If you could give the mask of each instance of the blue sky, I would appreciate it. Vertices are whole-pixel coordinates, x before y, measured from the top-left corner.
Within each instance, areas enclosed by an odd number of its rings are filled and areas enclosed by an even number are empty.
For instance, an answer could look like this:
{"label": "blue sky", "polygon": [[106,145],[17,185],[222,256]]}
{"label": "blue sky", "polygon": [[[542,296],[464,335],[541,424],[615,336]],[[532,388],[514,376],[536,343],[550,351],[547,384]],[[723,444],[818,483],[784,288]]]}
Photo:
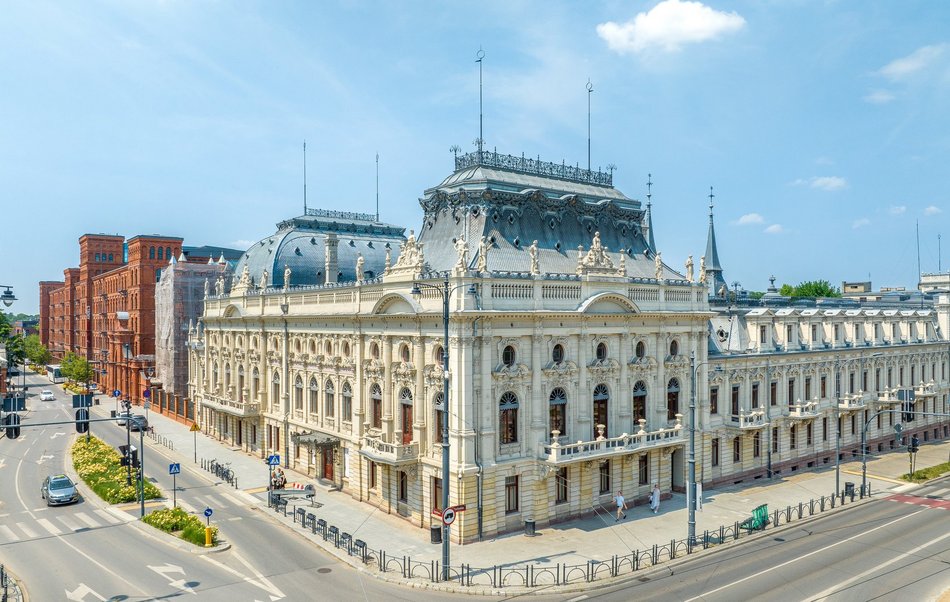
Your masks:
{"label": "blue sky", "polygon": [[470,150],[478,133],[478,48],[484,48],[484,120],[487,147],[557,162],[587,163],[587,80],[592,81],[592,166],[616,165],[615,185],[629,196],[644,200],[648,173],[652,173],[656,241],[665,261],[676,267],[705,250],[709,186],[715,186],[717,237],[726,280],[763,291],[771,273],[782,283],[822,277],[834,283],[871,277],[875,287],[916,284],[915,221],[920,220],[922,270],[938,269],[937,235],[949,234],[950,180],[946,177],[950,147],[950,4],[943,2],[666,0],[589,2],[211,2],[166,0],[157,2],[4,2],[0,30],[0,196],[6,228],[0,240],[0,284],[12,284],[20,300],[11,310],[36,311],[38,280],[61,279],[63,268],[78,264],[78,237],[85,232],[176,235],[190,244],[244,246],[273,232],[275,222],[302,212],[302,140],[308,140],[308,204],[337,210],[375,211],[375,154],[379,152],[381,219],[417,229],[422,217],[417,198],[451,171],[451,145]]}

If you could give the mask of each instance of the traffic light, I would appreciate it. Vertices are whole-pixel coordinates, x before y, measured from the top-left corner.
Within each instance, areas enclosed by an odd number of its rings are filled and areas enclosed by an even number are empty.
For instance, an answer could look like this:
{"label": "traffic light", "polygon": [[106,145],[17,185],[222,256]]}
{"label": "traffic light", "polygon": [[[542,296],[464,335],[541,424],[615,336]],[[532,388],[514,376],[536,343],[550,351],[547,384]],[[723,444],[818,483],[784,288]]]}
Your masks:
{"label": "traffic light", "polygon": [[89,414],[88,410],[84,408],[81,408],[76,411],[75,415],[76,423],[76,431],[81,434],[87,432],[89,428]]}
{"label": "traffic light", "polygon": [[914,434],[911,441],[910,452],[915,453],[919,451],[919,443],[920,443],[918,435]]}
{"label": "traffic light", "polygon": [[3,429],[6,431],[6,436],[11,439],[17,439],[20,435],[20,418],[18,414],[14,413],[9,413],[4,419],[4,424],[5,424],[12,428]]}
{"label": "traffic light", "polygon": [[121,445],[117,447],[121,455],[120,462],[120,466],[129,466],[131,461],[131,468],[139,468],[140,465],[138,457],[138,451],[133,445],[131,448],[131,458],[129,452],[129,446]]}

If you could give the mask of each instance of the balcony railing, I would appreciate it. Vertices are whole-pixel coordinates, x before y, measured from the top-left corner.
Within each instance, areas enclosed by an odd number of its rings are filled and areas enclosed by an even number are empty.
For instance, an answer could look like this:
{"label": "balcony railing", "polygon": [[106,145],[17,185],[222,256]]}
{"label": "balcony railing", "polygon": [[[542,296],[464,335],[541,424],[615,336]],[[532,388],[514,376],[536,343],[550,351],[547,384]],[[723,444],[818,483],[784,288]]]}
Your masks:
{"label": "balcony railing", "polygon": [[887,405],[900,403],[902,400],[898,398],[897,389],[884,388],[884,391],[880,392],[875,400],[878,404]]}
{"label": "balcony railing", "polygon": [[260,403],[242,402],[219,396],[206,394],[199,397],[201,406],[210,408],[241,418],[255,417],[260,415],[261,411]]}
{"label": "balcony railing", "polygon": [[865,408],[866,407],[865,398],[863,392],[860,392],[856,394],[850,394],[841,396],[838,401],[838,406],[840,411],[853,411]]}
{"label": "balcony railing", "polygon": [[746,412],[740,411],[740,414],[731,416],[731,422],[726,422],[724,426],[738,428],[742,430],[765,428],[769,423],[766,419],[765,410],[753,410]]}
{"label": "balcony railing", "polygon": [[916,386],[914,390],[916,398],[929,397],[935,397],[937,394],[937,389],[935,384],[932,380],[928,383],[922,383]]}
{"label": "balcony railing", "polygon": [[646,432],[644,419],[639,419],[640,429],[635,435],[625,433],[617,437],[599,437],[592,441],[581,441],[564,445],[560,444],[557,430],[552,433],[553,443],[539,442],[539,458],[550,464],[567,464],[579,461],[598,459],[607,459],[612,456],[625,454],[634,451],[660,448],[685,442],[685,431],[682,426],[680,414],[676,414],[676,424],[672,427]]}
{"label": "balcony railing", "polygon": [[819,416],[818,405],[819,407],[818,400],[802,403],[799,398],[798,403],[789,406],[789,418],[800,419],[812,419]]}
{"label": "balcony railing", "polygon": [[419,442],[410,442],[406,444],[400,444],[388,443],[374,437],[364,437],[363,442],[363,447],[359,452],[374,461],[387,464],[398,464],[412,462],[416,461],[419,456]]}

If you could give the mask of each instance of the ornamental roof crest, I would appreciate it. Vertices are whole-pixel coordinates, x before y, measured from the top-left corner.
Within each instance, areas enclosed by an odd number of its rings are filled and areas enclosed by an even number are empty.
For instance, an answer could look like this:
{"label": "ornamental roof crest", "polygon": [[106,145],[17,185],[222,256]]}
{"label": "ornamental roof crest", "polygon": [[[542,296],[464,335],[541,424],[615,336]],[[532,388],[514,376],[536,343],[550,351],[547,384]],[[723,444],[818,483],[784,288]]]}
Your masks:
{"label": "ornamental roof crest", "polygon": [[578,247],[578,258],[577,275],[592,274],[605,274],[614,275],[615,269],[613,262],[607,253],[608,249],[602,245],[599,231],[594,233],[591,246],[585,255],[582,245]]}
{"label": "ornamental roof crest", "polygon": [[421,274],[424,267],[425,261],[422,243],[417,242],[413,231],[411,229],[409,235],[405,242],[400,245],[400,253],[395,264],[389,268],[388,275],[399,275],[408,276],[414,278]]}

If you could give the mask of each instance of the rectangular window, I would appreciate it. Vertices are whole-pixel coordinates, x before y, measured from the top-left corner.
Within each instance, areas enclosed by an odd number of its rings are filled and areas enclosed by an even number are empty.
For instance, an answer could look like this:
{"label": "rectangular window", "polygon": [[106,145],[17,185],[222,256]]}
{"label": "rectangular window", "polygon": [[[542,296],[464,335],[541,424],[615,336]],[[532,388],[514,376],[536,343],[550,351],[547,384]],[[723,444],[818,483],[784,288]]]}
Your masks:
{"label": "rectangular window", "polygon": [[720,462],[720,438],[713,438],[711,442],[712,445],[711,450],[711,462],[713,467],[719,466]]}
{"label": "rectangular window", "polygon": [[823,416],[822,421],[823,441],[828,441],[828,418]]}
{"label": "rectangular window", "polygon": [[820,376],[820,397],[823,399],[827,398],[827,376]]}
{"label": "rectangular window", "polygon": [[793,328],[791,325],[787,325],[786,328],[786,345],[792,345],[794,341],[793,340]]}
{"label": "rectangular window", "polygon": [[833,327],[833,332],[834,342],[838,342],[840,338],[840,332],[839,325],[835,324]]}
{"label": "rectangular window", "polygon": [[505,510],[507,514],[516,513],[519,511],[519,491],[518,476],[505,477]]}
{"label": "rectangular window", "polygon": [[851,431],[852,435],[858,434],[857,433],[856,418],[856,414],[852,414],[851,417]]}
{"label": "rectangular window", "polygon": [[432,498],[431,503],[433,510],[442,511],[442,479],[437,477],[432,477]]}
{"label": "rectangular window", "polygon": [[648,484],[649,480],[648,463],[648,459],[646,455],[641,455],[638,462],[639,484],[644,485]]}
{"label": "rectangular window", "polygon": [[779,449],[779,435],[777,427],[772,427],[771,432],[771,437],[772,453],[778,453]]}
{"label": "rectangular window", "polygon": [[795,378],[788,378],[788,395],[787,397],[788,405],[791,405],[795,403]]}
{"label": "rectangular window", "polygon": [[368,466],[369,489],[376,489],[378,484],[377,474],[378,474],[377,468],[377,464],[373,461],[369,461]]}
{"label": "rectangular window", "polygon": [[817,342],[818,340],[818,334],[817,325],[812,325],[811,328],[811,339],[813,343]]}
{"label": "rectangular window", "polygon": [[887,387],[890,388],[892,387],[892,380],[893,382],[892,375],[892,368],[887,368]]}
{"label": "rectangular window", "polygon": [[849,375],[849,392],[850,394],[854,394],[855,390],[855,376],[854,372],[849,372],[848,377]]}
{"label": "rectangular window", "polygon": [[876,428],[881,430],[882,426],[882,414],[878,414],[876,418]]}
{"label": "rectangular window", "polygon": [[813,426],[812,422],[809,422],[806,427],[806,446],[811,446],[813,443]]}
{"label": "rectangular window", "polygon": [[611,492],[610,474],[610,461],[606,461],[599,464],[599,493],[603,494]]}
{"label": "rectangular window", "polygon": [[739,415],[740,411],[740,407],[739,396],[740,389],[739,385],[732,385],[731,402],[731,414],[734,416]]}
{"label": "rectangular window", "polygon": [[739,437],[735,437],[733,440],[733,462],[738,464],[741,460],[741,442]]}
{"label": "rectangular window", "polygon": [[760,325],[759,332],[760,344],[764,345],[767,341],[767,327],[764,325]]}
{"label": "rectangular window", "polygon": [[398,471],[398,501],[403,502],[407,502],[408,498],[408,474],[404,471]]}
{"label": "rectangular window", "polygon": [[841,438],[842,430],[842,417],[839,416],[836,427],[837,427],[836,433],[838,438]]}
{"label": "rectangular window", "polygon": [[804,399],[807,403],[811,398],[811,377],[806,377],[804,386],[805,388],[804,395]]}
{"label": "rectangular window", "polygon": [[710,390],[710,414],[718,414],[718,387],[712,387]]}
{"label": "rectangular window", "polygon": [[796,426],[790,426],[789,433],[790,438],[789,445],[792,450],[796,449],[797,443],[797,439]]}
{"label": "rectangular window", "polygon": [[761,439],[760,432],[755,432],[753,436],[753,456],[757,458],[761,456]]}
{"label": "rectangular window", "polygon": [[568,477],[568,467],[562,467],[558,469],[556,480],[556,493],[555,500],[558,504],[568,502],[568,496],[569,486]]}
{"label": "rectangular window", "polygon": [[862,389],[865,393],[866,392],[868,391],[868,373],[866,369],[862,373]]}
{"label": "rectangular window", "polygon": [[770,384],[770,393],[769,391],[770,399],[770,405],[775,406],[777,405],[777,382],[773,381]]}
{"label": "rectangular window", "polygon": [[752,407],[757,408],[759,407],[759,383],[752,383]]}

